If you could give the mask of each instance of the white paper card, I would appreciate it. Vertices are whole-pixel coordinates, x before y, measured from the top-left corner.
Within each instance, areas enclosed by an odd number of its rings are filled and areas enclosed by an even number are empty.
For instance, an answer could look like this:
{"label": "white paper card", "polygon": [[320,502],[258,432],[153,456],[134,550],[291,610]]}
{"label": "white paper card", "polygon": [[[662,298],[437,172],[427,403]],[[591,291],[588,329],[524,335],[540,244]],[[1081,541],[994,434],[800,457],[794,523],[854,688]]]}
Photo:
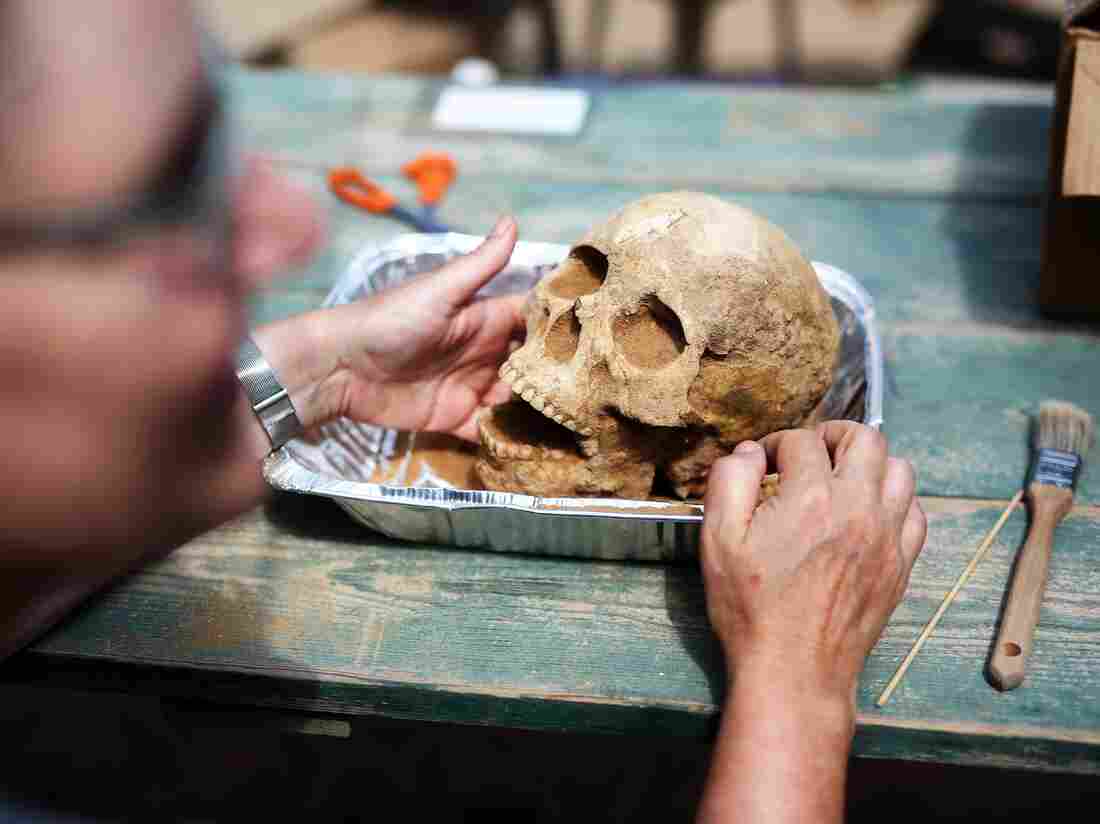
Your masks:
{"label": "white paper card", "polygon": [[443,130],[511,133],[515,134],[567,136],[576,135],[582,129],[590,104],[590,95],[583,90],[508,86],[485,88],[448,87],[440,94],[433,113],[432,120],[434,127]]}

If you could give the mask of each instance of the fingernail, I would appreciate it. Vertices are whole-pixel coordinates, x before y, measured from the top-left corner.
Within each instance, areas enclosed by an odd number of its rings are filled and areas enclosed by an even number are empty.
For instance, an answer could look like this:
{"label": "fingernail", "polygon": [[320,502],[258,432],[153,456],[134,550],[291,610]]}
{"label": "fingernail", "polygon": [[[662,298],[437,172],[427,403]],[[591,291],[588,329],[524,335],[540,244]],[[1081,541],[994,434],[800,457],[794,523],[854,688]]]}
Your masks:
{"label": "fingernail", "polygon": [[499,238],[504,236],[510,228],[512,221],[510,217],[504,216],[499,219],[495,225],[490,235],[491,238]]}
{"label": "fingernail", "polygon": [[735,449],[735,453],[743,455],[747,455],[755,453],[762,447],[756,442],[751,440],[741,441]]}

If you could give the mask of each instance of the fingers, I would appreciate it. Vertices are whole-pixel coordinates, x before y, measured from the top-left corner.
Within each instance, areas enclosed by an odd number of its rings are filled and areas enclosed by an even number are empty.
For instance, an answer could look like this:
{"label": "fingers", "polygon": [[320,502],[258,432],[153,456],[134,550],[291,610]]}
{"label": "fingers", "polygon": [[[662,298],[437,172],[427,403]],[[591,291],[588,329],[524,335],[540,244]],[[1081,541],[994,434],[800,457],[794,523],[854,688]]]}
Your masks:
{"label": "fingers", "polygon": [[799,429],[779,432],[767,436],[760,442],[766,452],[769,465],[773,466],[781,475],[781,483],[796,481],[828,481],[831,477],[833,468],[825,443],[820,434],[812,430]]}
{"label": "fingers", "polygon": [[923,548],[927,535],[927,518],[918,499],[914,498],[911,503],[901,530],[900,550],[908,567],[911,568]]}
{"label": "fingers", "polygon": [[830,421],[817,427],[833,462],[836,477],[849,480],[861,480],[878,487],[884,482],[887,471],[888,447],[886,438],[877,430],[862,424],[849,421]]}
{"label": "fingers", "polygon": [[236,226],[233,255],[235,268],[246,281],[250,290],[260,287],[281,271],[306,262],[316,251],[324,238],[324,225],[320,210],[309,194],[280,175],[268,164],[257,158],[249,162],[240,180],[234,203],[234,218]]}
{"label": "fingers", "polygon": [[526,323],[523,309],[526,299],[525,295],[510,295],[492,298],[474,305],[480,307],[486,322],[492,322],[494,335],[501,335],[507,339],[523,339],[526,329]]}
{"label": "fingers", "polygon": [[475,444],[480,443],[480,436],[478,422],[479,417],[484,408],[480,407],[460,424],[451,431],[451,433],[461,439]]}
{"label": "fingers", "polygon": [[486,393],[482,402],[484,406],[492,406],[507,402],[512,398],[512,390],[510,386],[502,381],[497,381],[493,385]]}
{"label": "fingers", "polygon": [[889,457],[886,463],[886,474],[883,484],[883,503],[893,523],[900,528],[907,516],[914,498],[916,487],[916,475],[912,465],[908,460],[894,457]]}
{"label": "fingers", "polygon": [[727,544],[737,545],[743,541],[758,500],[761,482],[766,472],[766,455],[760,445],[751,440],[740,443],[732,454],[717,461],[710,470],[704,504],[704,530],[710,537],[709,544],[717,545],[719,540]]}
{"label": "fingers", "polygon": [[487,283],[506,266],[511,257],[517,239],[517,229],[514,219],[505,216],[497,223],[492,232],[475,250],[448,263],[422,280],[418,279],[418,288],[427,290],[424,294],[425,299],[435,303],[444,311],[452,311],[470,301],[481,287]]}

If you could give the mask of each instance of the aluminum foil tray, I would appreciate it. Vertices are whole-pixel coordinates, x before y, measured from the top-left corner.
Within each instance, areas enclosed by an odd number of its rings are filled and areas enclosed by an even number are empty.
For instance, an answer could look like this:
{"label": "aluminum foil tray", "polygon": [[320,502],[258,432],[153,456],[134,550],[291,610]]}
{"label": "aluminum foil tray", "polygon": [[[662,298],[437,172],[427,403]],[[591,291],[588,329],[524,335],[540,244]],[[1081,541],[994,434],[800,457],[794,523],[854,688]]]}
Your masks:
{"label": "aluminum foil tray", "polygon": [[[263,468],[266,479],[275,489],[333,499],[364,526],[398,539],[487,550],[615,560],[676,562],[696,557],[703,506],[673,501],[541,497],[456,488],[424,466],[418,468],[410,458],[416,435],[342,420],[325,425],[308,437],[292,441],[268,457]],[[870,297],[853,277],[835,267],[815,262],[814,267],[831,297],[842,329],[840,366],[835,383],[826,398],[827,417],[857,419],[875,427],[882,425],[883,356]],[[432,269],[476,246],[482,238],[455,234],[401,236],[383,245],[370,245],[357,256],[326,299],[325,306],[350,302]],[[508,266],[482,290],[482,296],[525,292],[569,254],[568,246],[520,241]],[[399,479],[396,484],[369,482],[382,467],[387,467],[386,477]]]}

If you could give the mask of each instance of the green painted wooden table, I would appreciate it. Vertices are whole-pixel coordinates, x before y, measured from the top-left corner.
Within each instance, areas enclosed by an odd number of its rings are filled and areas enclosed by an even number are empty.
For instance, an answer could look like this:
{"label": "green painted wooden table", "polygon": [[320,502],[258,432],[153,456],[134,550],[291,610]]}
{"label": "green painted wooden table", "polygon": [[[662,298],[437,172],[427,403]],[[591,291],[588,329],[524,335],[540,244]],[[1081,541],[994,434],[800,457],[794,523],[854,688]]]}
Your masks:
{"label": "green painted wooden table", "polygon": [[[235,78],[241,116],[251,144],[285,158],[314,163],[354,162],[406,195],[412,193],[394,171],[423,148],[446,149],[458,157],[463,173],[441,216],[472,232],[484,231],[499,213],[514,212],[529,239],[566,242],[627,201],[654,190],[691,186],[738,200],[782,225],[811,257],[848,269],[874,293],[884,330],[890,376],[885,425],[897,451],[915,461],[930,522],[929,541],[913,573],[911,590],[870,659],[861,683],[856,755],[1084,772],[1100,771],[1100,471],[1085,477],[1075,511],[1060,531],[1029,680],[1014,693],[997,694],[982,677],[1014,552],[1022,540],[1026,516],[1018,511],[885,710],[872,701],[1026,473],[1028,418],[1043,397],[1069,398],[1100,415],[1097,331],[1043,322],[1035,311],[1049,104],[1043,97],[1010,95],[992,102],[934,86],[859,93],[777,91],[715,87],[621,88],[599,94],[589,126],[576,141],[438,136],[426,124],[435,85],[423,81],[242,73]],[[535,728],[699,736],[704,753],[722,692],[720,653],[706,623],[701,580],[695,568],[544,559],[397,543],[362,530],[328,502],[286,497],[202,538],[101,596],[6,668],[10,679],[216,700],[353,719],[370,714]],[[293,172],[330,207],[331,243],[316,263],[255,301],[257,321],[315,307],[358,247],[403,231],[399,225],[347,209],[326,196],[320,174],[298,167]]]}

